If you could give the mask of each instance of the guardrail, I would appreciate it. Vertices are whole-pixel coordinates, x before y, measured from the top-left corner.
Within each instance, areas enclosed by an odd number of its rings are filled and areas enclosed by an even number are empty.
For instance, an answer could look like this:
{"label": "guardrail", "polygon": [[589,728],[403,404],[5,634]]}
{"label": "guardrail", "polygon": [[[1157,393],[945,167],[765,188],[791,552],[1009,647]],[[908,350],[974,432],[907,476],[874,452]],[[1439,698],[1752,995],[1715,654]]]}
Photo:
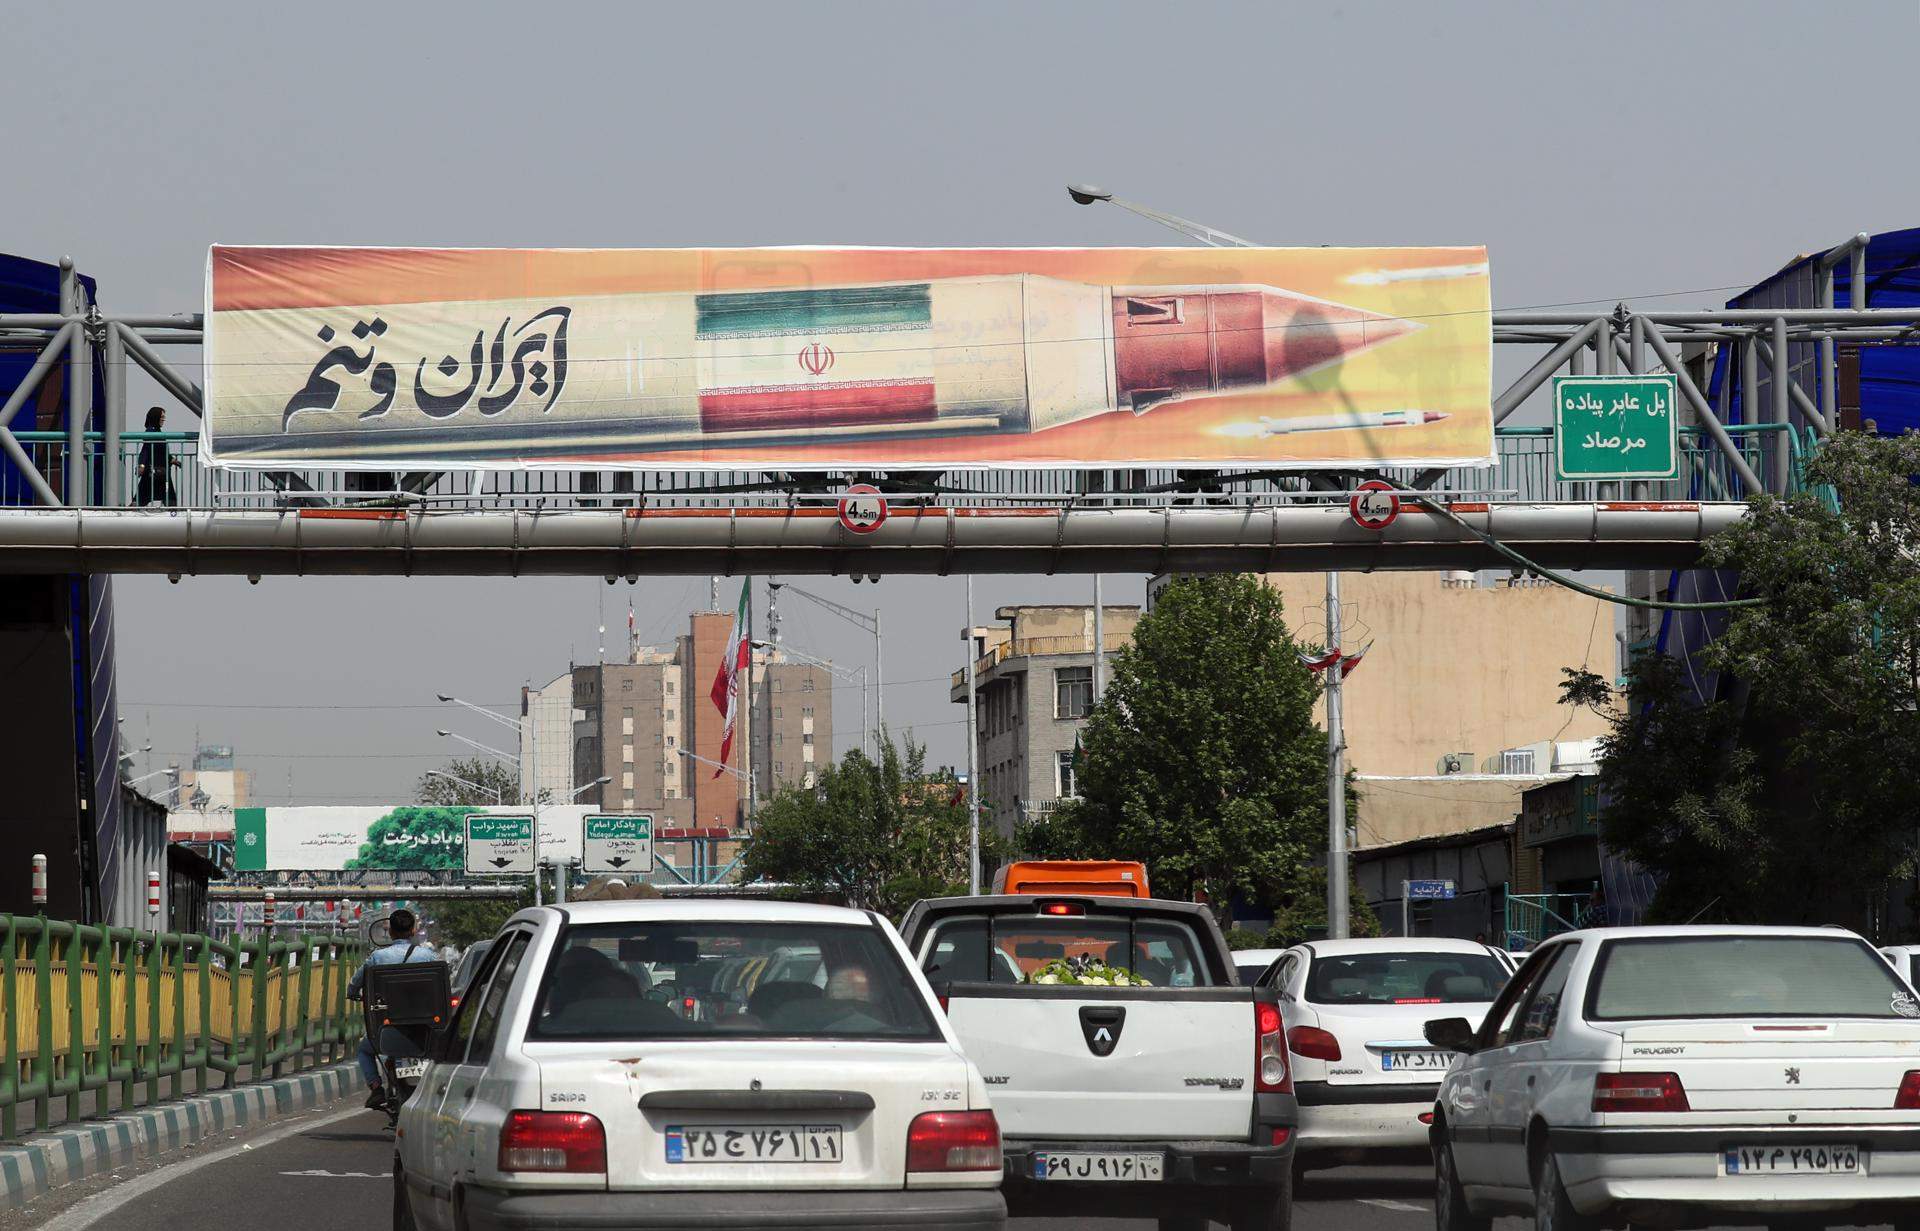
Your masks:
{"label": "guardrail", "polygon": [[148,1100],[179,1096],[185,1072],[197,1072],[197,1090],[206,1089],[209,1072],[232,1078],[244,1067],[256,1078],[337,1060],[363,1032],[361,1017],[345,1000],[346,985],[363,958],[362,943],[324,936],[225,943],[207,936],[96,927],[34,916],[0,915],[0,1138],[14,1138],[20,1105],[32,1103],[35,1132],[49,1128],[50,1099],[100,1090],[101,1111],[117,1084],[121,1108],[131,1107],[142,1082]]}
{"label": "guardrail", "polygon": [[1504,931],[1508,948],[1531,948],[1548,938],[1583,926],[1587,916],[1587,898],[1577,894],[1545,894],[1533,895],[1507,894],[1504,907]]}
{"label": "guardrail", "polygon": [[[158,450],[164,449],[166,482],[157,489],[160,503],[181,508],[252,508],[402,502],[436,508],[527,509],[770,507],[833,501],[838,481],[826,476],[804,479],[761,472],[619,472],[586,470],[394,472],[351,473],[334,470],[216,471],[201,463],[196,432],[128,432],[115,459],[128,505],[139,502],[141,465],[160,471]],[[1273,472],[1216,472],[1199,481],[1168,469],[1124,471],[950,471],[927,476],[925,485],[894,499],[926,498],[943,505],[1052,504],[1141,507],[1270,499],[1311,500],[1345,499],[1344,494],[1306,491],[1300,480]],[[1740,500],[1749,496],[1729,457],[1702,430],[1682,430],[1678,478],[1641,483],[1559,482],[1553,476],[1554,442],[1552,427],[1497,428],[1494,468],[1449,470],[1430,491],[1533,503],[1605,499]],[[1774,455],[1786,448],[1795,485],[1813,433],[1768,422],[1725,428],[1745,463],[1757,474],[1771,474]],[[58,493],[66,491],[67,436],[54,430],[15,432],[29,459]],[[36,498],[17,470],[0,466],[0,506],[32,506]],[[104,435],[86,433],[84,464],[92,469],[89,490],[103,491]],[[1384,475],[1411,488],[1421,473],[1416,470],[1388,470]],[[903,472],[892,477],[914,488],[918,476]]]}

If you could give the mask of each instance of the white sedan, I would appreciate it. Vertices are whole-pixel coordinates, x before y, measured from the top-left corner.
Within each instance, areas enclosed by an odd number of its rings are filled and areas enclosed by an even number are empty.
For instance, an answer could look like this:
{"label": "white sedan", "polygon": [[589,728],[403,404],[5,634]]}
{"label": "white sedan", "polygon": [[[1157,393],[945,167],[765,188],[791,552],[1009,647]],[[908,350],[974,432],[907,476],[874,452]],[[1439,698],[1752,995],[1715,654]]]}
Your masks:
{"label": "white sedan", "polygon": [[398,1229],[753,1227],[935,1228],[996,1231],[1004,1225],[1001,1141],[981,1076],[958,1048],[939,1006],[889,923],[868,912],[800,904],[655,900],[533,907],[514,916],[486,954],[417,1093],[401,1111],[394,1167],[394,1226]]}
{"label": "white sedan", "polygon": [[1285,951],[1262,980],[1279,991],[1299,1107],[1296,1167],[1332,1166],[1382,1151],[1426,1150],[1434,1096],[1452,1053],[1432,1047],[1423,1034],[1426,1023],[1438,1016],[1483,1015],[1512,972],[1508,957],[1495,948],[1462,939],[1392,937],[1309,942]]}
{"label": "white sedan", "polygon": [[1862,938],[1839,929],[1698,927],[1595,929],[1554,937],[1533,953],[1483,1021],[1436,1020],[1426,1032],[1433,1044],[1467,1053],[1446,1074],[1436,1106],[1432,1137],[1441,1231],[1484,1231],[1497,1213],[1532,1212],[1542,1231],[1574,1231],[1626,1222],[1673,1226],[1757,1222],[1892,1223],[1903,1231],[1920,1226],[1920,1010],[1914,992]]}

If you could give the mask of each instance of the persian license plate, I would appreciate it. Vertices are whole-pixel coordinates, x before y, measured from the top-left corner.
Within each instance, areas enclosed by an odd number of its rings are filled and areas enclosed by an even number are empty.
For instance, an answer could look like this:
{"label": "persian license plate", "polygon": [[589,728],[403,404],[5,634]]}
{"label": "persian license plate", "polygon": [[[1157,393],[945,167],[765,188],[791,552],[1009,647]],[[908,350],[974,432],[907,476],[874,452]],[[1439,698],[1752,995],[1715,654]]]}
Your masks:
{"label": "persian license plate", "polygon": [[1387,1050],[1381,1054],[1381,1068],[1386,1071],[1410,1071],[1414,1070],[1443,1071],[1449,1067],[1455,1055],[1450,1051],[1427,1050]]}
{"label": "persian license plate", "polygon": [[425,1075],[428,1065],[428,1061],[424,1059],[400,1060],[394,1063],[394,1073],[396,1080],[416,1080]]}
{"label": "persian license plate", "polygon": [[1828,1175],[1862,1175],[1866,1174],[1865,1155],[1855,1144],[1783,1145],[1744,1145],[1727,1148],[1720,1153],[1723,1173],[1728,1176]]}
{"label": "persian license plate", "polygon": [[1033,1157],[1033,1178],[1037,1180],[1085,1182],[1155,1182],[1164,1180],[1164,1155],[1155,1153],[1061,1152],[1036,1152]]}
{"label": "persian license plate", "polygon": [[710,1125],[706,1126],[668,1126],[665,1133],[665,1158],[671,1164],[837,1164],[844,1161],[842,1126],[835,1125]]}

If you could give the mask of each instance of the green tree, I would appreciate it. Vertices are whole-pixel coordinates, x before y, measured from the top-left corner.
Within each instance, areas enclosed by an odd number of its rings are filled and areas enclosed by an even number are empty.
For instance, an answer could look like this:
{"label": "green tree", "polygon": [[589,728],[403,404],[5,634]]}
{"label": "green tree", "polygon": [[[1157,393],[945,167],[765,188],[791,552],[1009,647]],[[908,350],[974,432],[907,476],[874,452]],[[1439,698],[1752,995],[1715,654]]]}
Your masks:
{"label": "green tree", "polygon": [[472,757],[451,760],[435,772],[423,773],[416,783],[416,803],[440,806],[512,804],[520,799],[518,774],[503,763],[489,758]]}
{"label": "green tree", "polygon": [[435,944],[452,944],[465,949],[476,941],[495,937],[515,912],[532,905],[532,887],[528,884],[516,888],[514,897],[502,899],[451,900],[422,903],[422,908],[428,915],[428,932]]}
{"label": "green tree", "polygon": [[1843,432],[1824,444],[1807,469],[1811,490],[1784,500],[1760,496],[1742,521],[1707,545],[1706,565],[1738,574],[1740,594],[1763,602],[1730,612],[1724,629],[1696,658],[1696,665],[1724,677],[1718,696],[1701,700],[1680,665],[1662,657],[1643,657],[1631,666],[1623,699],[1592,674],[1570,672],[1562,696],[1610,714],[1599,767],[1610,802],[1600,821],[1608,845],[1662,876],[1654,917],[1785,923],[1843,923],[1869,929],[1891,885],[1911,876],[1919,811],[1913,785],[1920,775],[1920,584],[1920,486],[1920,434],[1891,439]]}
{"label": "green tree", "polygon": [[[822,770],[814,787],[788,787],[760,806],[754,817],[754,836],[742,860],[742,879],[787,883],[806,894],[835,897],[898,919],[916,899],[964,892],[968,880],[969,826],[962,785],[950,771],[927,772],[924,746],[907,739],[903,748],[886,738],[878,763],[856,748]],[[982,832],[983,868],[992,869],[1001,851],[997,836],[989,827]]]}
{"label": "green tree", "polygon": [[1127,646],[1112,656],[1112,677],[1083,734],[1079,799],[1062,801],[1047,815],[1023,825],[1016,838],[1021,849],[1040,857],[1137,859],[1147,864],[1157,895],[1190,899],[1197,889],[1220,908],[1235,894],[1282,912],[1312,893],[1311,869],[1326,853],[1326,736],[1313,719],[1318,687],[1284,621],[1279,593],[1250,575],[1219,575],[1177,579],[1163,591]]}

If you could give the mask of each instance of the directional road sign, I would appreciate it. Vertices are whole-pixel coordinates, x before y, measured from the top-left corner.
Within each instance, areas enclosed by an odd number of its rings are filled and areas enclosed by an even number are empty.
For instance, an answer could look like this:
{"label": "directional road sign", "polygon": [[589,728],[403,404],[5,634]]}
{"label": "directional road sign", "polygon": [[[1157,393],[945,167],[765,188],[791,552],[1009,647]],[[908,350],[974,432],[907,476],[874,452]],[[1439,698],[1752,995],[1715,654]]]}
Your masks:
{"label": "directional road sign", "polygon": [[470,874],[530,875],[535,871],[534,844],[534,817],[530,814],[509,815],[502,814],[469,813],[467,817],[466,872]]}
{"label": "directional road sign", "polygon": [[1679,476],[1677,379],[1673,374],[1655,375],[1561,377],[1554,380],[1555,477],[1560,481],[1670,479]]}
{"label": "directional road sign", "polygon": [[1407,881],[1407,895],[1410,900],[1450,900],[1456,897],[1456,883],[1450,879],[1422,879]]}
{"label": "directional road sign", "polygon": [[652,816],[647,814],[589,814],[584,817],[582,872],[586,875],[621,874],[643,874],[653,871]]}

